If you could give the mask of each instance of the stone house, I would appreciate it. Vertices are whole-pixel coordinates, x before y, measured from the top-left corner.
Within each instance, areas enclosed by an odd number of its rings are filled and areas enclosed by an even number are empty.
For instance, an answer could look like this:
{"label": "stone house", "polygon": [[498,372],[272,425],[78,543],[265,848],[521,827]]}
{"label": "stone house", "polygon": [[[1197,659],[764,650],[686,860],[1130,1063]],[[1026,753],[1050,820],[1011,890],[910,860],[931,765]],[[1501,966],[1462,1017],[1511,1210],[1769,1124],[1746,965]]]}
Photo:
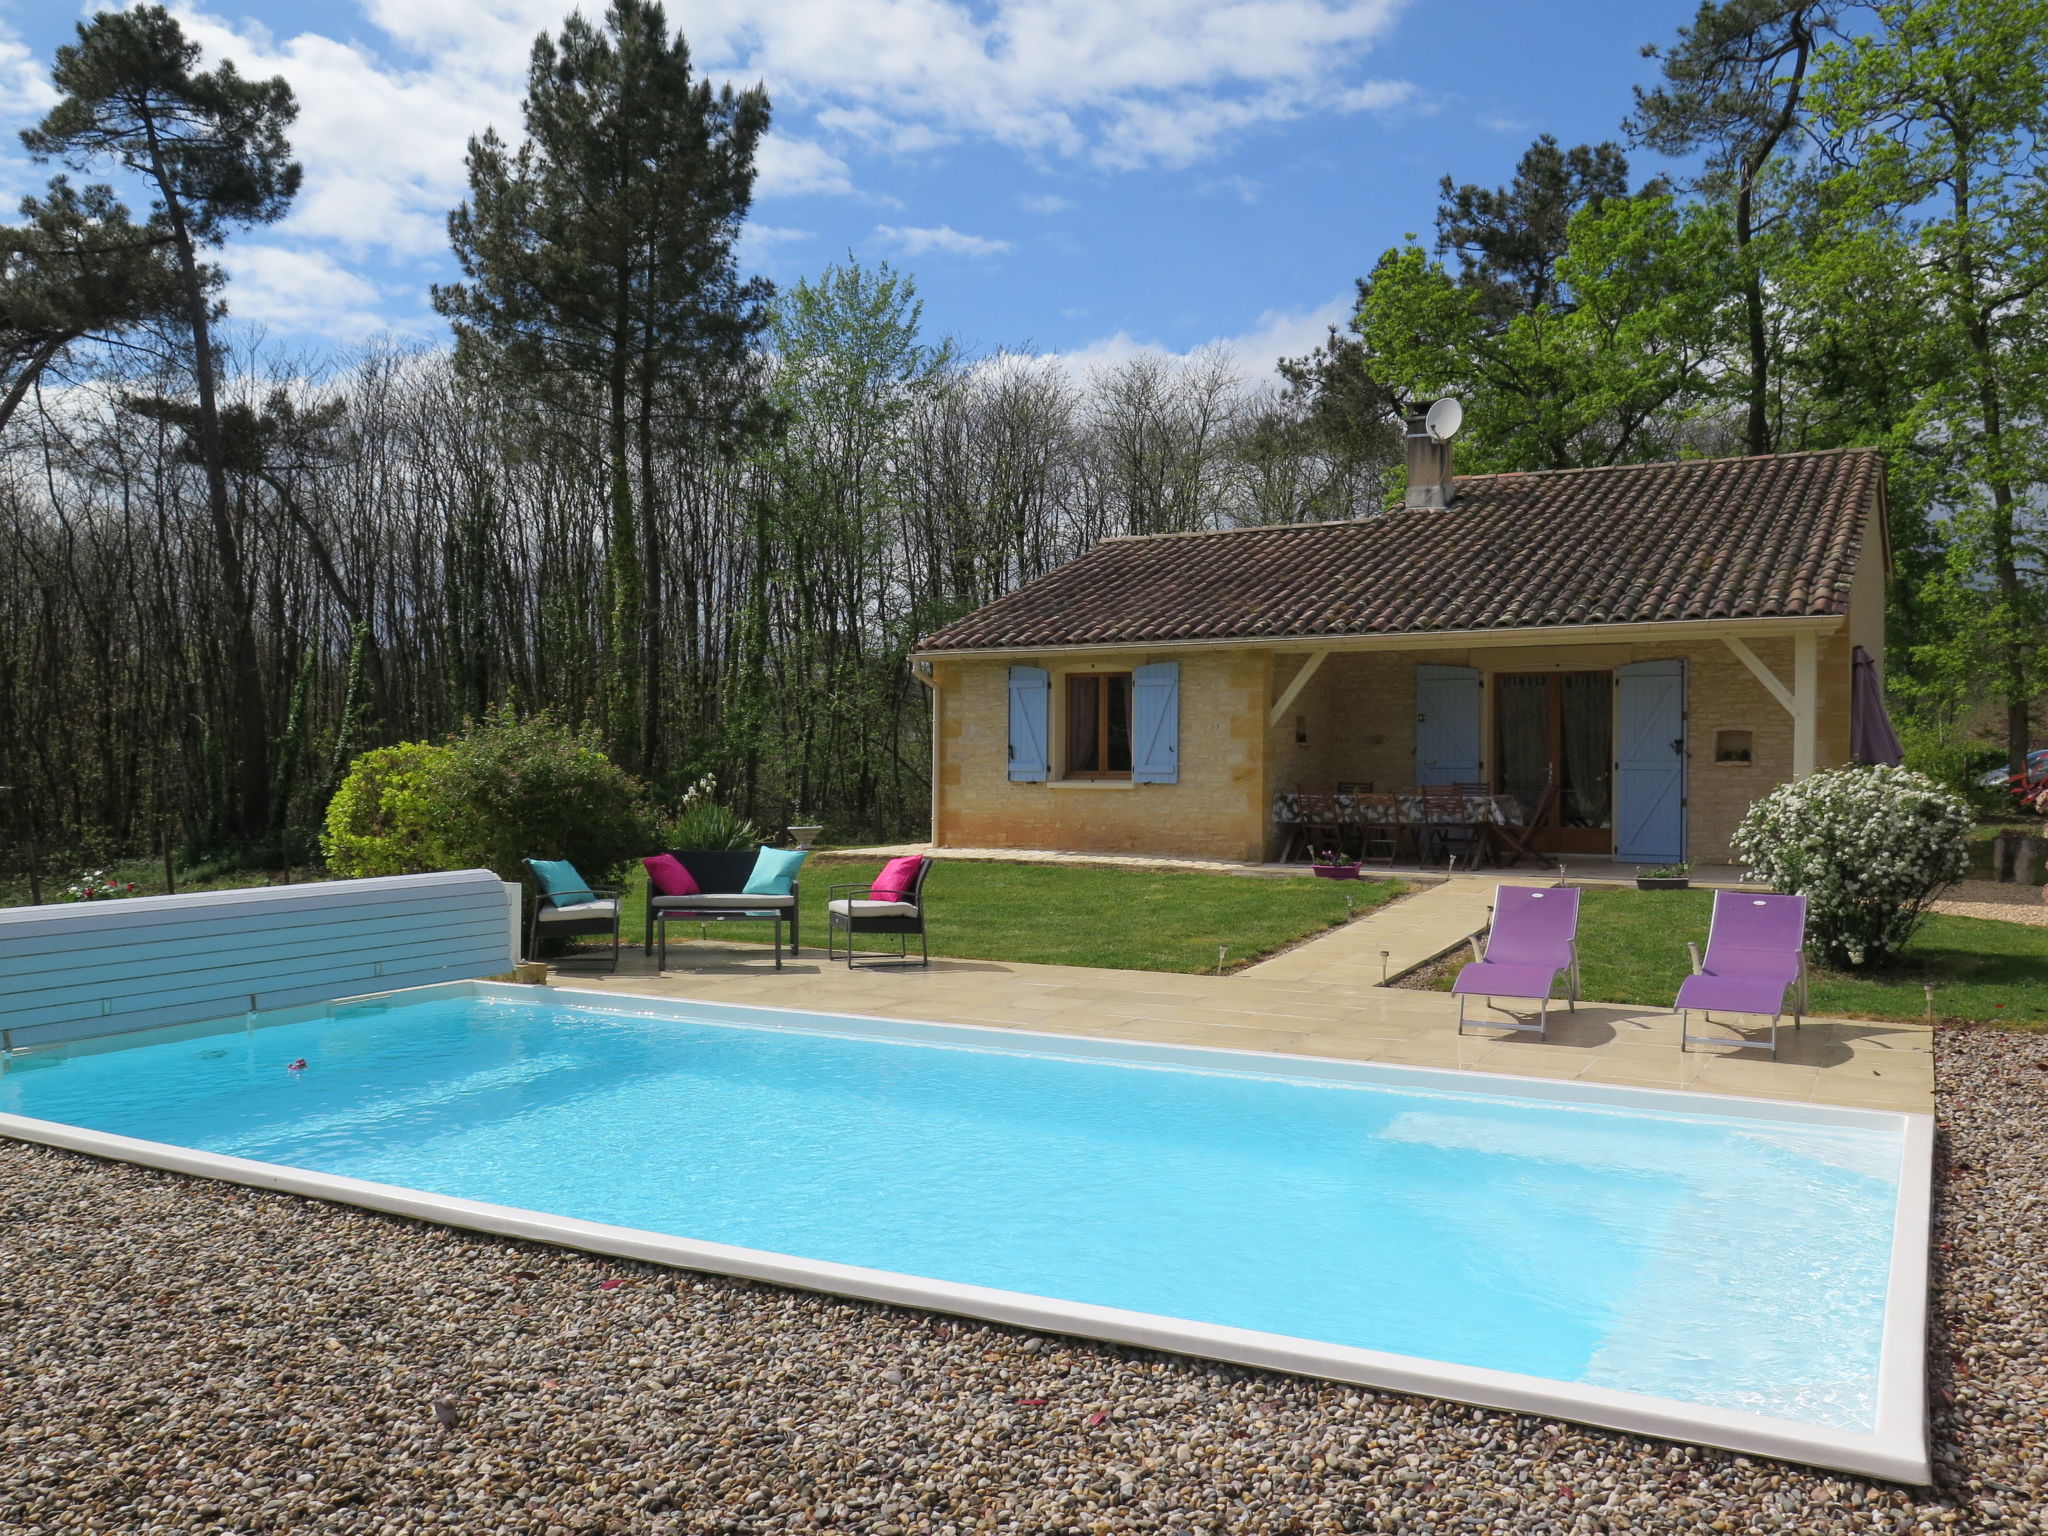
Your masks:
{"label": "stone house", "polygon": [[1255,861],[1276,857],[1288,831],[1274,819],[1275,797],[1303,786],[1481,784],[1535,808],[1547,782],[1557,786],[1539,845],[1628,863],[1719,862],[1745,809],[1778,782],[1850,760],[1857,713],[1879,707],[1889,555],[1883,458],[1875,449],[1451,478],[1420,484],[1413,462],[1408,508],[1357,520],[1115,539],[921,640],[911,660],[934,705],[933,841],[940,846],[1144,853]]}

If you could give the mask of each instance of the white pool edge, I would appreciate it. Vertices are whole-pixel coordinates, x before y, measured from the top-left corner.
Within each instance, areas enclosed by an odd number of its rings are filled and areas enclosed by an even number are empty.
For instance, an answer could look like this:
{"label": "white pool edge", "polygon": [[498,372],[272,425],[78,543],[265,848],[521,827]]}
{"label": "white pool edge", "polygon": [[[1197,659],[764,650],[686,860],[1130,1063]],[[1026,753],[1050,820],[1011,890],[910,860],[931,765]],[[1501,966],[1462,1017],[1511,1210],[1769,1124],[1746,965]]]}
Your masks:
{"label": "white pool edge", "polygon": [[[290,1193],[436,1223],[613,1256],[995,1321],[1012,1325],[1554,1418],[1921,1485],[1932,1481],[1926,1435],[1925,1362],[1934,1126],[1929,1115],[1638,1088],[1025,1030],[553,988],[546,995],[606,1011],[762,1026],[763,1014],[787,1017],[790,1029],[1191,1067],[1358,1082],[1813,1124],[1894,1125],[1904,1136],[1879,1372],[1875,1431],[1849,1432],[1615,1390],[677,1237],[202,1151],[0,1112],[0,1136],[210,1179]],[[535,989],[503,983],[459,982],[419,990],[536,1002]],[[300,1017],[345,1011],[360,1004],[340,1003],[284,1011]]]}

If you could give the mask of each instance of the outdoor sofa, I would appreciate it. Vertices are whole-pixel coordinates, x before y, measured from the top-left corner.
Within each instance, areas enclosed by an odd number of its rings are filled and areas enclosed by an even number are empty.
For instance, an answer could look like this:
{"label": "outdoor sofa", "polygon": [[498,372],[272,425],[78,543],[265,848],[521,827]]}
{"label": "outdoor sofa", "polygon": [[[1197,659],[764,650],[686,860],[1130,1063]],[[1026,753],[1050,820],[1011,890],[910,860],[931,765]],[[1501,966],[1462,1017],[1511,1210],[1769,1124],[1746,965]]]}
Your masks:
{"label": "outdoor sofa", "polygon": [[648,880],[646,899],[645,953],[653,954],[662,921],[718,921],[765,915],[775,922],[776,958],[779,969],[782,923],[789,927],[789,952],[793,956],[799,952],[800,887],[794,878],[789,881],[787,894],[746,894],[744,889],[755,872],[759,854],[755,849],[738,850],[666,850],[668,856],[684,867],[698,888],[693,895],[659,895],[652,879]]}

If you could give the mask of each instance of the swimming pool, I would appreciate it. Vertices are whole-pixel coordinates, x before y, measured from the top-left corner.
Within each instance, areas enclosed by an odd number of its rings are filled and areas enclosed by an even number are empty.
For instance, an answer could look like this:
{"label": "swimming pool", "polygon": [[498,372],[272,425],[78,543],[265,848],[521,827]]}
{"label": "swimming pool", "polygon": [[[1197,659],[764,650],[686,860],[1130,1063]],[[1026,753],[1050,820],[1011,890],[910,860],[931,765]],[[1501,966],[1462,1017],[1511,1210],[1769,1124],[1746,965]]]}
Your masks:
{"label": "swimming pool", "polygon": [[1926,1476],[1920,1388],[1928,1131],[1924,1117],[1071,1037],[467,983],[359,1002],[13,1054],[0,1069],[0,1131],[579,1246],[1631,1428],[1904,1478]]}

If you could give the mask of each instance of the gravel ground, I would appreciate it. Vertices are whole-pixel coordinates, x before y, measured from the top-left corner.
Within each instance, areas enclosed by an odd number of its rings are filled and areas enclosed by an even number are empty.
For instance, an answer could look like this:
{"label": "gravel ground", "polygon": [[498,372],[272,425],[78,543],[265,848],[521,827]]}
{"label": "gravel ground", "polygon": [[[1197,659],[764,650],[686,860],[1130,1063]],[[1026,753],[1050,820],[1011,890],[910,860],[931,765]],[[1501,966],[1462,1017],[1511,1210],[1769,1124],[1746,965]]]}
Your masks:
{"label": "gravel ground", "polygon": [[1930,910],[1951,915],[2004,920],[2035,926],[2048,926],[2048,892],[2037,886],[1974,880],[1959,883],[1941,899],[1930,903]]}
{"label": "gravel ground", "polygon": [[584,1256],[0,1141],[0,1532],[860,1532],[1384,1532],[1431,1533],[2047,1531],[2048,1253],[2040,1219],[2048,1207],[2048,1037],[1956,1029],[1940,1038],[1945,1155],[1932,1393],[1943,1485],[1935,1494],[1541,1420],[1213,1365]]}

